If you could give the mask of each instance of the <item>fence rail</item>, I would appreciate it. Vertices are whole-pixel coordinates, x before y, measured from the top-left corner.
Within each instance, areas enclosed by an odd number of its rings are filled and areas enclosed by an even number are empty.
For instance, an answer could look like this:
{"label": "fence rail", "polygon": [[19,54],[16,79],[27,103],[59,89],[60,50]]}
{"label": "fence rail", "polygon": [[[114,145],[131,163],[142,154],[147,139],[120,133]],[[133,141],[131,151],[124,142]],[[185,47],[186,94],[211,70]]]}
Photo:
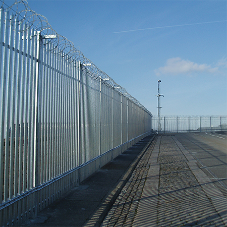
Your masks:
{"label": "fence rail", "polygon": [[156,116],[152,116],[152,129],[155,131],[164,133],[173,132],[195,132],[214,131],[227,131],[227,116],[161,116],[160,118]]}
{"label": "fence rail", "polygon": [[64,47],[51,38],[66,40],[58,35],[47,35],[43,29],[38,30],[33,28],[27,19],[20,19],[20,15],[12,16],[11,11],[0,8],[0,126],[0,160],[1,164],[0,171],[0,225],[19,225],[29,217],[36,215],[38,211],[44,208],[63,194],[130,146],[150,133],[151,127],[151,113],[114,81],[78,52]]}

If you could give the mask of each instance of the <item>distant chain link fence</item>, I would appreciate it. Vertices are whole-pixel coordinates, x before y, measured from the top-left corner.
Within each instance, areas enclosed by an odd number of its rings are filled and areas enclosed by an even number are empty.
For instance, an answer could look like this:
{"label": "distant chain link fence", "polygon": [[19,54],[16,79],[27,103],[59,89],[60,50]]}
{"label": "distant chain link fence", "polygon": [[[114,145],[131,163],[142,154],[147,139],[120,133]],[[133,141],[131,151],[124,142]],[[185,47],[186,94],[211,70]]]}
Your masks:
{"label": "distant chain link fence", "polygon": [[45,17],[39,15],[29,8],[26,1],[16,1],[10,6],[6,5],[11,1],[3,1],[0,10],[0,142],[0,160],[1,164],[0,171],[0,225],[19,225],[29,217],[36,215],[38,211],[44,208],[116,156],[151,132],[151,113],[125,90],[111,78],[99,69],[79,51],[75,48],[73,44],[64,37],[56,33],[51,27]]}
{"label": "distant chain link fence", "polygon": [[196,132],[215,131],[227,131],[227,116],[161,116],[159,119],[157,116],[153,116],[152,119],[152,129],[155,131],[164,133],[173,132]]}

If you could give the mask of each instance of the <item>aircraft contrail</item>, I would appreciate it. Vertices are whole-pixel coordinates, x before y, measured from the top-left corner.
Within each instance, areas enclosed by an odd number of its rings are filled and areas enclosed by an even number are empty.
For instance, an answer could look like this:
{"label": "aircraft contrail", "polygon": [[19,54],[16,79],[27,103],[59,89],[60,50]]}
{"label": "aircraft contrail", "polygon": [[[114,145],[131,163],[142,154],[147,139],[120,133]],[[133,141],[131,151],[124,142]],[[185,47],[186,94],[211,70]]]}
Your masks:
{"label": "aircraft contrail", "polygon": [[178,25],[162,26],[158,27],[146,28],[141,29],[129,30],[124,31],[112,32],[115,33],[124,33],[131,32],[142,31],[146,30],[161,29],[166,28],[181,27],[186,26],[199,25],[206,24],[215,23],[226,22],[227,20],[222,20],[224,21],[219,21],[203,22],[198,23],[186,24]]}

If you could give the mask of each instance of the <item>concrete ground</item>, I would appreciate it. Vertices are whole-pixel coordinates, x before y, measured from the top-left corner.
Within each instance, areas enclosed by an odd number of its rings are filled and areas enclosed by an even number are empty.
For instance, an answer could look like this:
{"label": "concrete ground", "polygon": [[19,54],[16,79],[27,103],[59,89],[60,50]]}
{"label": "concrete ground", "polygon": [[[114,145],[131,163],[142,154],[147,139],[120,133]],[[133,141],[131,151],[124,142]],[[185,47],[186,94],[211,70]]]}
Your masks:
{"label": "concrete ground", "polygon": [[226,195],[227,195],[227,134],[209,133],[190,133],[183,136],[179,134],[177,137],[182,144],[190,153],[197,162],[200,167],[219,189]]}
{"label": "concrete ground", "polygon": [[[169,135],[171,134],[158,136],[154,149],[148,149],[146,153],[138,164],[131,177],[125,186],[103,222],[102,226],[227,226],[227,209],[226,186],[224,182],[227,172],[223,172],[226,170],[226,148],[220,138],[208,145],[209,137],[206,141],[201,138],[202,134],[183,134]],[[203,160],[203,164],[216,163],[212,165],[212,171],[224,175],[217,175],[223,177],[222,180],[216,178],[204,171],[206,166],[201,166],[201,160]],[[194,155],[201,154],[195,160]],[[223,184],[218,184],[219,180]]]}
{"label": "concrete ground", "polygon": [[39,218],[29,221],[26,225],[33,226],[227,226],[227,140],[226,135],[220,135],[213,133],[191,133],[183,134],[167,134],[156,136],[152,142],[149,136],[131,148],[91,176],[78,187],[71,191],[68,196],[56,202],[39,214]]}

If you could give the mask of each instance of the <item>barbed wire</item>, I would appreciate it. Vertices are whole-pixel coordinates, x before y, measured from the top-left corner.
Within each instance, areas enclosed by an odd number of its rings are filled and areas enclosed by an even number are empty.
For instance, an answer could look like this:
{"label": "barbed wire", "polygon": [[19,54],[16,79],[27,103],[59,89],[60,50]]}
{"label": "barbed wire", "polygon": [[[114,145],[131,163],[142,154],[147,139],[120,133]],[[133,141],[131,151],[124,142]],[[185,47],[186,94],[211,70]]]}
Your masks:
{"label": "barbed wire", "polygon": [[64,53],[64,56],[68,55],[67,56],[72,59],[80,62],[82,66],[86,67],[86,69],[91,77],[102,79],[102,81],[114,88],[123,95],[131,100],[139,106],[145,110],[150,113],[140,102],[129,94],[126,89],[122,87],[118,84],[110,77],[106,73],[101,70],[90,60],[84,56],[82,52],[75,47],[73,43],[65,37],[57,33],[52,27],[49,23],[46,17],[37,13],[29,7],[27,0],[15,0],[10,6],[8,0],[0,0],[2,3],[0,7],[6,11],[13,13],[11,19],[17,19],[18,23],[27,25],[22,27],[20,32],[33,28],[35,30],[40,32],[41,36],[50,35],[56,38],[49,41],[53,43],[54,48],[59,50]]}

